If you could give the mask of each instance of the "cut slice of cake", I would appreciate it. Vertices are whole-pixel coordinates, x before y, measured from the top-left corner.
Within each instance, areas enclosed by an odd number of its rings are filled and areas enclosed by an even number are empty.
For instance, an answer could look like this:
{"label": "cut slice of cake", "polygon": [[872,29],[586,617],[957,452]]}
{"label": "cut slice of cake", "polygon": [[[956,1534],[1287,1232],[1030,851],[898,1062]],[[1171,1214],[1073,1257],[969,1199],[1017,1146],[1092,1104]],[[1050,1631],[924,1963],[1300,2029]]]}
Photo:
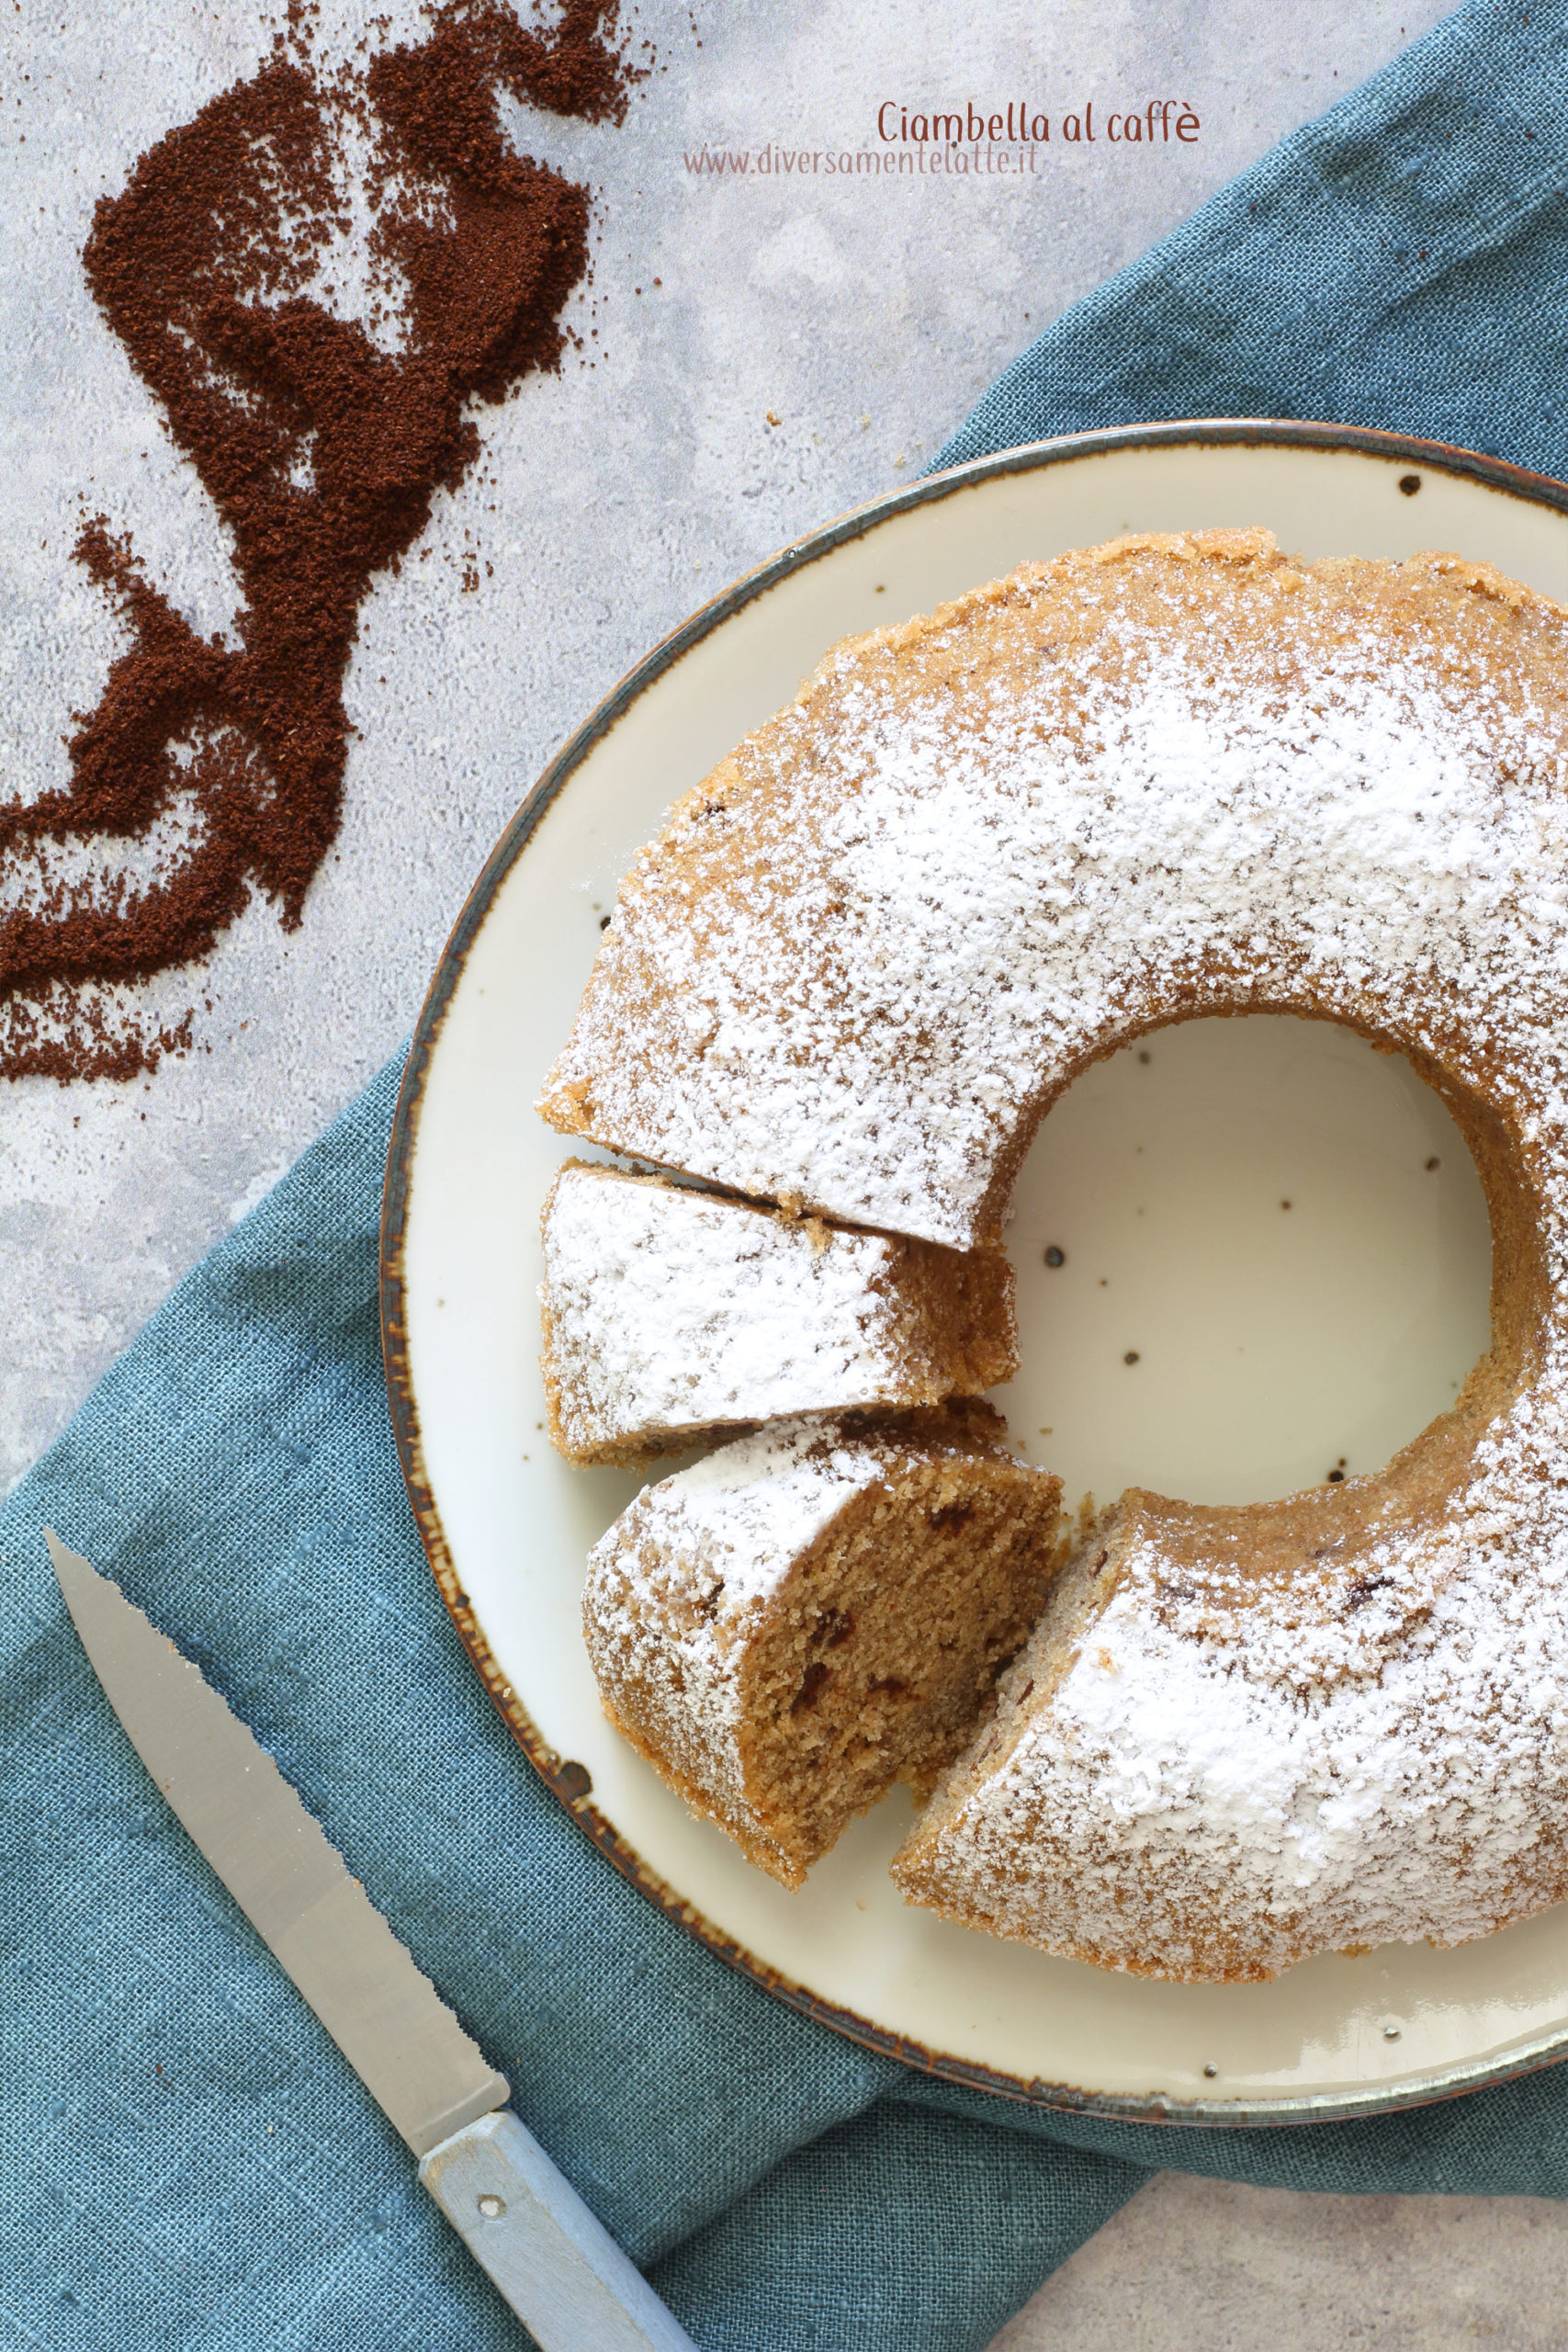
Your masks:
{"label": "cut slice of cake", "polygon": [[805,1413],[926,1407],[1010,1378],[1018,1361],[1012,1268],[998,1250],[963,1254],[936,1244],[848,1231],[576,1160],[563,1168],[544,1207],[543,1359],[552,1442],[580,1464],[640,1461],[735,1428]]}
{"label": "cut slice of cake", "polygon": [[1062,1559],[1059,1480],[1006,1453],[1000,1417],[978,1403],[876,1424],[803,1419],[739,1441],[643,1492],[590,1554],[584,1631],[605,1709],[617,1727],[699,1813],[718,1821],[757,1865],[793,1888],[845,1828],[900,1779],[924,1788],[968,1742],[992,1699],[997,1677],[1025,1638]]}

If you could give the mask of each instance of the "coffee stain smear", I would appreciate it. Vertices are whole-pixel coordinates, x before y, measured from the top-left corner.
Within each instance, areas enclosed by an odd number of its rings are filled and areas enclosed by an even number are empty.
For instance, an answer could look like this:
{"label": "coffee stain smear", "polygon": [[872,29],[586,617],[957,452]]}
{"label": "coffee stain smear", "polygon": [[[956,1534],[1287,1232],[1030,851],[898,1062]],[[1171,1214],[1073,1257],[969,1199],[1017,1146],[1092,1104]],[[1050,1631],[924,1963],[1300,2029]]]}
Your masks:
{"label": "coffee stain smear", "polygon": [[[570,0],[547,36],[488,0],[457,0],[432,17],[429,39],[385,50],[359,70],[313,71],[309,22],[296,17],[266,64],[142,155],[122,193],[99,200],[82,260],[94,294],[230,531],[240,605],[230,631],[204,640],[174,608],[103,514],[85,520],[74,554],[118,606],[130,635],[94,711],[75,715],[69,786],[0,809],[6,910],[0,918],[0,1075],[129,1079],[190,1044],[196,1012],[158,1030],[137,1013],[132,986],[204,957],[257,892],[291,931],[339,825],[349,732],[342,692],[360,606],[376,574],[397,564],[429,520],[434,492],[458,485],[481,447],[468,401],[498,402],[530,370],[557,368],[568,337],[559,314],[588,267],[589,191],[512,147],[498,121],[499,94],[593,122],[623,120],[633,71],[615,49],[615,0]],[[331,307],[355,277],[361,317]]]}

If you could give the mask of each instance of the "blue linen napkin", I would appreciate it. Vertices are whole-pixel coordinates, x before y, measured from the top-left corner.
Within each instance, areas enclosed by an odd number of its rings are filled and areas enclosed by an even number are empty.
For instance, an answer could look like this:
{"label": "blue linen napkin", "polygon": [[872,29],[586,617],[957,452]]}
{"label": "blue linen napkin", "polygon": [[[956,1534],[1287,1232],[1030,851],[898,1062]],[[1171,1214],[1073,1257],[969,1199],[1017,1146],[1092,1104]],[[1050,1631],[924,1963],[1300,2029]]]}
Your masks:
{"label": "blue linen napkin", "polygon": [[[528,2340],[418,2189],[407,2153],[175,1826],[125,1743],[63,1618],[39,1535],[50,1522],[144,1605],[248,1721],[513,2088],[524,2116],[709,2352],[978,2352],[1005,2317],[1159,2165],[1296,2188],[1568,2194],[1568,2075],[1558,2070],[1403,2117],[1257,2133],[1166,2130],[1042,2114],[913,2075],[782,2008],[656,1914],[592,1849],[524,1764],[462,1654],[424,1564],[400,1480],[383,1396],[377,1320],[375,1243],[395,1063],[182,1284],[1,1511],[0,1740],[10,1791],[0,1911],[0,2345],[113,2352],[493,2352]],[[1288,141],[1142,261],[1067,313],[1000,380],[943,454],[943,462],[1080,426],[1197,413],[1310,413],[1432,434],[1568,474],[1556,380],[1568,356],[1568,202],[1562,195],[1568,0],[1543,9],[1470,6],[1322,120]]]}

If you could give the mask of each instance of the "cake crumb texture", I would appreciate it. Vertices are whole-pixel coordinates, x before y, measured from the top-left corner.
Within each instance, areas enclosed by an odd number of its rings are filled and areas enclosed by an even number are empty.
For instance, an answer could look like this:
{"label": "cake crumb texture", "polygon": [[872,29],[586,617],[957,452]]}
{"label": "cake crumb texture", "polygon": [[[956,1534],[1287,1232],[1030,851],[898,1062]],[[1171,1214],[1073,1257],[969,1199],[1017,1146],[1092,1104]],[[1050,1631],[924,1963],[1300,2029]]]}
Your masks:
{"label": "cake crumb texture", "polygon": [[698,1812],[717,1821],[760,1867],[794,1887],[852,1818],[903,1779],[924,1788],[969,1739],[994,1691],[995,1677],[1026,1635],[1062,1559],[1059,1481],[1007,1453],[998,1416],[975,1403],[877,1423],[804,1418],[739,1440],[644,1491],[590,1554],[584,1631],[606,1710],[619,1729]]}

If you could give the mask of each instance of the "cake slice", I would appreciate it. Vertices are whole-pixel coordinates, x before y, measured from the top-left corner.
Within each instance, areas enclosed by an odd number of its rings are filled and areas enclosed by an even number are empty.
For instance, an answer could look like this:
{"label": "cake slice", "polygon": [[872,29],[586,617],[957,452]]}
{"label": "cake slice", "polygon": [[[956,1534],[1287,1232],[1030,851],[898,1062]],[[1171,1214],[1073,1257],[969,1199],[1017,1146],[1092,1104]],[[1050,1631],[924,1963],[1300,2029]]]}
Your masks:
{"label": "cake slice", "polygon": [[570,1460],[585,1464],[641,1461],[736,1428],[808,1412],[918,1408],[980,1391],[1010,1377],[1018,1366],[1012,1268],[999,1250],[961,1253],[935,1244],[847,1231],[576,1160],[563,1168],[544,1207],[543,1360],[552,1441]]}
{"label": "cake slice", "polygon": [[698,1813],[716,1820],[759,1866],[790,1887],[898,1779],[927,1786],[978,1728],[998,1675],[1025,1639],[1060,1562],[1060,1481],[1007,1453],[1000,1418],[979,1403],[877,1424],[804,1419],[740,1440],[642,1492],[591,1553],[584,1600],[585,1637],[606,1711],[619,1730]]}

